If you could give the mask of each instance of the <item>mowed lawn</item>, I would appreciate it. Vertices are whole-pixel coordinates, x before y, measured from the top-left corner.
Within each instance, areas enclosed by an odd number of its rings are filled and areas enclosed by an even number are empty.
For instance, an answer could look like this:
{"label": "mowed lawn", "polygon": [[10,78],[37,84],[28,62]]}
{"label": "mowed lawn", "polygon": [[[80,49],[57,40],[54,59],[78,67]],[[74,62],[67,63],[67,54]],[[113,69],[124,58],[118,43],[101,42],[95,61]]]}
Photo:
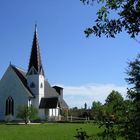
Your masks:
{"label": "mowed lawn", "polygon": [[76,129],[80,129],[81,128],[86,131],[88,135],[95,135],[95,137],[97,133],[101,131],[101,129],[99,129],[97,125],[93,124],[81,124],[63,123],[48,123],[44,124],[39,124],[21,125],[12,125],[0,124],[0,140],[76,140],[76,138],[74,138],[74,135],[76,135]]}

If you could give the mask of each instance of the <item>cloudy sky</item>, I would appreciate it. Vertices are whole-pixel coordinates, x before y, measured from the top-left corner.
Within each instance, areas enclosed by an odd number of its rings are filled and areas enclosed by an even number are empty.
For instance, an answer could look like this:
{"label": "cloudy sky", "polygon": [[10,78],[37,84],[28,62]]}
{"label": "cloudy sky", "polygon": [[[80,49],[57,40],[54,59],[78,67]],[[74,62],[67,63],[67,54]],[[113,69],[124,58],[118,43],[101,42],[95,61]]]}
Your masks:
{"label": "cloudy sky", "polygon": [[2,77],[10,62],[15,65],[27,70],[29,58],[31,50],[34,28],[36,22],[38,26],[39,41],[46,78],[53,85],[62,85],[64,88],[64,96],[70,107],[78,106],[83,108],[85,101],[90,107],[93,100],[104,102],[107,96],[113,89],[121,92],[125,97],[127,84],[125,81],[126,75],[127,62],[134,59],[139,52],[140,44],[131,38],[124,32],[116,36],[116,39],[98,38],[93,36],[86,38],[83,31],[87,27],[92,26],[96,17],[96,12],[98,8],[98,5],[90,6],[85,6],[78,0],[14,0],[0,0],[0,77]]}

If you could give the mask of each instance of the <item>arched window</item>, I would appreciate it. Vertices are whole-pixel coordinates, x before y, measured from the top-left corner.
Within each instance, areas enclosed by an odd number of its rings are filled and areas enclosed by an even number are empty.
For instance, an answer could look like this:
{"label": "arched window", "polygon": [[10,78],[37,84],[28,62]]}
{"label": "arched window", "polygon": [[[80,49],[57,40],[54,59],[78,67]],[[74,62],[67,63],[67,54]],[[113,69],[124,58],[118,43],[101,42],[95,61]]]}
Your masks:
{"label": "arched window", "polygon": [[31,88],[35,88],[35,85],[33,81],[30,85]]}
{"label": "arched window", "polygon": [[43,88],[43,83],[41,83],[40,86],[40,88]]}
{"label": "arched window", "polygon": [[6,107],[5,114],[8,115],[14,115],[14,101],[12,97],[8,97],[6,101]]}

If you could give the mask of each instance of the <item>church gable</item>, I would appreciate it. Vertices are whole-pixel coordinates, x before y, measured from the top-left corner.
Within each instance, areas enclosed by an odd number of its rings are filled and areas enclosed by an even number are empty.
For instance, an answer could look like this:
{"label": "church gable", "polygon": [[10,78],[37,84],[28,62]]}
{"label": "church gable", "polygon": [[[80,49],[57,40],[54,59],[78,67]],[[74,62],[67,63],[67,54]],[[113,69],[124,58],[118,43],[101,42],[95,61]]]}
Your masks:
{"label": "church gable", "polygon": [[34,95],[28,86],[26,75],[26,72],[22,70],[15,67],[16,66],[11,65],[12,68],[17,75],[20,80],[22,83],[22,84],[24,87],[28,92],[29,96],[34,97]]}
{"label": "church gable", "polygon": [[30,97],[31,99],[31,95],[26,88],[25,88],[20,79],[11,66],[9,66],[5,73],[0,82],[0,119],[3,120],[5,119],[6,115],[10,113],[7,108],[8,104],[12,106],[11,107],[13,106],[13,110],[11,111],[14,119],[16,118],[16,114],[17,110],[18,107],[24,105],[28,105],[28,101]]}
{"label": "church gable", "polygon": [[[21,95],[19,96],[33,97],[32,95],[27,89],[19,77],[13,68],[13,67],[14,66],[10,65],[3,76],[0,83],[0,92],[4,92],[4,95],[5,97],[5,94],[9,94],[7,95],[11,94],[12,96],[12,93],[15,97],[15,93],[19,94],[17,96]],[[1,96],[3,93],[0,93],[0,97]],[[22,95],[23,94],[25,95]]]}
{"label": "church gable", "polygon": [[35,66],[32,66],[29,71],[28,74],[29,75],[33,75],[38,73],[34,67]]}

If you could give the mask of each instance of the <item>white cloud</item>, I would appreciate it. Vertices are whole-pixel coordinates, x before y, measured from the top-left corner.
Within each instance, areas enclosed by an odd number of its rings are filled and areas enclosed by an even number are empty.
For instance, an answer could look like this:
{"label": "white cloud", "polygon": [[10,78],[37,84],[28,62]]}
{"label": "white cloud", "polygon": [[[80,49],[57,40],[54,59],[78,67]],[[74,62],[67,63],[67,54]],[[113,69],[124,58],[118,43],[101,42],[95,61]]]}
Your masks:
{"label": "white cloud", "polygon": [[84,107],[84,105],[85,101],[88,105],[90,107],[93,101],[99,101],[103,103],[104,103],[106,98],[110,93],[113,90],[119,91],[122,95],[124,98],[126,95],[126,86],[119,86],[112,84],[85,84],[87,85],[77,86],[67,86],[63,85],[62,87],[64,87],[64,97],[69,106],[72,107],[76,106],[79,107]]}

